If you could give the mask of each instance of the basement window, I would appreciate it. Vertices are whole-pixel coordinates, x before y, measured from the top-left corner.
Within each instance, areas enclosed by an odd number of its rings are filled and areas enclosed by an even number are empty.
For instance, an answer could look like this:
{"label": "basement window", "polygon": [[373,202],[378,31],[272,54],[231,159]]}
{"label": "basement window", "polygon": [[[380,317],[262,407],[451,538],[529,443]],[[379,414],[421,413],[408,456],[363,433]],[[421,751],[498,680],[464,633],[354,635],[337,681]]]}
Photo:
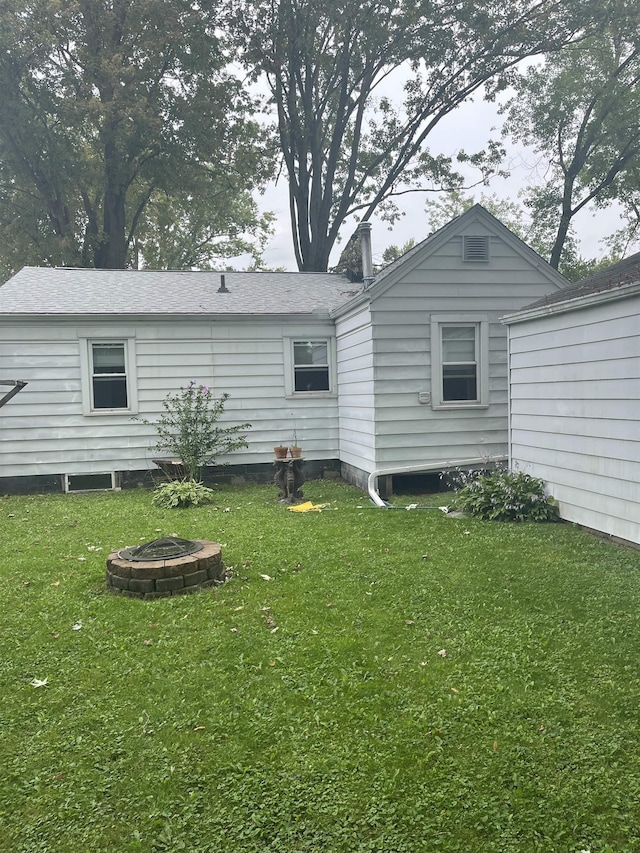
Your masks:
{"label": "basement window", "polygon": [[68,493],[94,491],[111,491],[120,489],[117,475],[113,471],[108,473],[64,475],[64,491]]}
{"label": "basement window", "polygon": [[464,262],[489,262],[489,236],[481,236],[465,235],[463,238],[463,258]]}

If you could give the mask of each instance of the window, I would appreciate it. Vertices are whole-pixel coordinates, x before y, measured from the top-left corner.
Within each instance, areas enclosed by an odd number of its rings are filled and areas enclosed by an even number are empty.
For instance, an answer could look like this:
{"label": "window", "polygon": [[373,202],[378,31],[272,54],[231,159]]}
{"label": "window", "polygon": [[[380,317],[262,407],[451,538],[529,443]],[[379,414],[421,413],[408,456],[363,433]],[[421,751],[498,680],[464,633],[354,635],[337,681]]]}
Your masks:
{"label": "window", "polygon": [[134,368],[135,342],[132,338],[124,340],[92,340],[84,339],[81,349],[82,356],[81,361],[83,385],[83,402],[85,414],[129,412],[135,411],[137,407]]}
{"label": "window", "polygon": [[285,372],[286,396],[301,394],[331,395],[335,386],[335,379],[333,374],[335,359],[333,350],[334,344],[333,339],[324,339],[304,340],[289,338],[284,340]]}
{"label": "window", "polygon": [[294,363],[294,392],[325,392],[330,390],[328,353],[328,341],[311,341],[303,342],[293,341]]}
{"label": "window", "polygon": [[473,406],[478,407],[488,405],[488,321],[485,315],[433,315],[431,321],[432,359],[432,407],[439,408]]}
{"label": "window", "polygon": [[125,347],[124,343],[91,343],[92,365],[92,406],[93,410],[102,409],[128,409]]}
{"label": "window", "polygon": [[442,327],[442,402],[461,401],[477,401],[477,326],[447,326]]}

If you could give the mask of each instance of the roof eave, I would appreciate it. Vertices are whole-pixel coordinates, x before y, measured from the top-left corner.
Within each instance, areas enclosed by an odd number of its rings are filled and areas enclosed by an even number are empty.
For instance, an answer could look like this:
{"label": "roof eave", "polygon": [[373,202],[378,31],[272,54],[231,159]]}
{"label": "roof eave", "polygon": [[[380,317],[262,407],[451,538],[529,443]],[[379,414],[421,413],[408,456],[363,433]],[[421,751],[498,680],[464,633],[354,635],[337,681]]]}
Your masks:
{"label": "roof eave", "polygon": [[640,294],[640,282],[633,282],[632,284],[593,293],[560,302],[555,302],[516,312],[500,318],[500,322],[507,325],[524,322],[541,317],[563,313]]}

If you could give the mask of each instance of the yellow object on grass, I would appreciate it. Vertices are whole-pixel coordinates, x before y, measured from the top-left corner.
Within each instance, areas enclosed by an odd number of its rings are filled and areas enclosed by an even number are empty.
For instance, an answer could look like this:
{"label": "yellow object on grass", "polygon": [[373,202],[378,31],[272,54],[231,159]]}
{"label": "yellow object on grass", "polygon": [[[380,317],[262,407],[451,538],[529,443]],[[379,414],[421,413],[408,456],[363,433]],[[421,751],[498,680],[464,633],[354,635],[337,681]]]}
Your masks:
{"label": "yellow object on grass", "polygon": [[294,512],[299,512],[320,511],[328,506],[328,504],[323,504],[315,505],[310,501],[294,506],[289,506],[288,509]]}

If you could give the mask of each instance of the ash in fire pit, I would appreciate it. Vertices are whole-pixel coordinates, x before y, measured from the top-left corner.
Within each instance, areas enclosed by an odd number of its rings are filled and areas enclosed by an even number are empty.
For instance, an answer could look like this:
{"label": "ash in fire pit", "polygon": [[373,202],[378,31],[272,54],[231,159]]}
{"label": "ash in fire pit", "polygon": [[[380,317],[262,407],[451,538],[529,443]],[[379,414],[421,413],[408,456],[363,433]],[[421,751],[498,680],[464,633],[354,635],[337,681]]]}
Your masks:
{"label": "ash in fire pit", "polygon": [[111,591],[125,596],[149,599],[194,592],[206,587],[218,585],[224,581],[225,573],[220,544],[204,540],[187,540],[176,537],[170,537],[112,552],[107,559],[106,584]]}

